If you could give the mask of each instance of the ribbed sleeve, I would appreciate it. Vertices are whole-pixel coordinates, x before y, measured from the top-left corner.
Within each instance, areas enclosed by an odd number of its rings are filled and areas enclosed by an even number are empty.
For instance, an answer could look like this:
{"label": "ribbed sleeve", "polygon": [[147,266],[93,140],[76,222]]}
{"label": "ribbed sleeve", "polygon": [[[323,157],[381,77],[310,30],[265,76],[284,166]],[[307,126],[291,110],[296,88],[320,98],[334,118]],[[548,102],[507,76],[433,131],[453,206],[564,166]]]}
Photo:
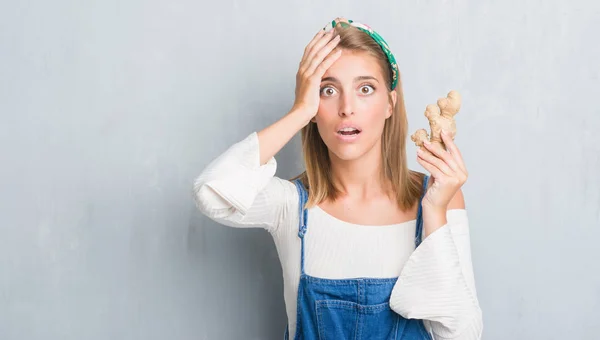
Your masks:
{"label": "ribbed sleeve", "polygon": [[428,236],[411,255],[405,264],[398,280],[392,292],[390,300],[390,307],[399,314],[406,318],[426,320],[426,324],[432,333],[435,339],[476,340],[480,339],[483,327],[481,310],[478,301],[475,286],[471,258],[467,211],[463,209],[448,210],[447,217],[448,223]]}
{"label": "ribbed sleeve", "polygon": [[244,139],[234,144],[208,164],[194,181],[193,194],[196,205],[201,212],[213,220],[222,224],[233,227],[258,227],[266,229],[270,232],[275,231],[281,220],[282,211],[287,202],[292,195],[288,193],[290,186],[286,185],[286,181],[274,176],[277,166],[274,156],[265,164],[260,166],[259,143],[257,132],[253,132]]}

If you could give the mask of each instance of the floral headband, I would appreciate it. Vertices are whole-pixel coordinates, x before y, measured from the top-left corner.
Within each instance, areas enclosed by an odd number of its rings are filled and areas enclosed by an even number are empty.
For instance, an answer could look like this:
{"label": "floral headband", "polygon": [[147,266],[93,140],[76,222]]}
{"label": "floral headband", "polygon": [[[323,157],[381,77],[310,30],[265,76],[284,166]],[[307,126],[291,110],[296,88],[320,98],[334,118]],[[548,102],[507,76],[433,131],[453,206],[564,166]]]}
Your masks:
{"label": "floral headband", "polygon": [[391,90],[395,89],[398,81],[398,72],[399,74],[397,63],[394,56],[385,40],[376,32],[372,28],[365,24],[359,23],[349,19],[341,18],[336,18],[326,25],[323,30],[327,32],[334,28],[338,24],[342,27],[346,27],[350,25],[357,28],[366,33],[378,43],[387,57],[392,70],[392,79]]}

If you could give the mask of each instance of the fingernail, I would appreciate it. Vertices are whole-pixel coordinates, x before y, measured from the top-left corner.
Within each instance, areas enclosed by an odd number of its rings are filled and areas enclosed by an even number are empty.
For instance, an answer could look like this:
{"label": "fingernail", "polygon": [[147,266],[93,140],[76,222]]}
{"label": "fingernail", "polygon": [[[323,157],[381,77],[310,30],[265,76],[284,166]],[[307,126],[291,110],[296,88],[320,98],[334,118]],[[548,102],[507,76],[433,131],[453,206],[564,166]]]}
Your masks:
{"label": "fingernail", "polygon": [[446,130],[442,129],[441,132],[443,135],[447,135],[447,134]]}

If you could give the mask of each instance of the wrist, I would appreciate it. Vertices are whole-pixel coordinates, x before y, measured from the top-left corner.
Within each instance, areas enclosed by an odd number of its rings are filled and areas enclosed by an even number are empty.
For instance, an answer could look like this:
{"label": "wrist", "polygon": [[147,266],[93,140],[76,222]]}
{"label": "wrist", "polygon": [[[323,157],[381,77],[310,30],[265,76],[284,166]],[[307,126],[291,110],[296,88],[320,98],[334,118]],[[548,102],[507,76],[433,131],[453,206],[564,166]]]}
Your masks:
{"label": "wrist", "polygon": [[305,107],[301,106],[293,106],[289,113],[291,115],[301,117],[301,118],[305,123],[304,125],[308,124],[313,117],[314,117],[316,113],[312,110],[306,109]]}
{"label": "wrist", "polygon": [[426,203],[422,203],[422,209],[424,213],[426,212],[429,214],[444,214],[444,216],[447,210],[448,210],[447,207],[443,207],[430,205]]}

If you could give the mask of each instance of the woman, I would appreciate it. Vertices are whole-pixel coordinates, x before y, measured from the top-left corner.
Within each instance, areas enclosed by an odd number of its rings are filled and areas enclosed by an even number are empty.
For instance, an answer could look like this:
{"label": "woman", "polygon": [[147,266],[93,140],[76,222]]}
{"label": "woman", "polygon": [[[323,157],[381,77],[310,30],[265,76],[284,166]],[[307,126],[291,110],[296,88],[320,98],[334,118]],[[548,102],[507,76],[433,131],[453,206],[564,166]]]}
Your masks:
{"label": "woman", "polygon": [[[417,160],[432,176],[428,176],[408,169],[406,156],[407,122],[400,77],[394,57],[383,39],[369,27],[343,18],[338,18],[318,32],[306,47],[297,72],[295,102],[289,113],[270,126],[236,143],[209,164],[194,182],[194,197],[199,209],[213,220],[230,227],[262,227],[272,235],[277,248],[283,271],[285,301],[288,320],[284,338],[305,339],[481,339],[482,315],[477,298],[471,265],[468,222],[461,187],[468,175],[459,150],[450,138],[442,137],[449,151],[429,145],[419,150]],[[274,156],[300,129],[306,171],[291,181],[274,176],[277,164]]]}

